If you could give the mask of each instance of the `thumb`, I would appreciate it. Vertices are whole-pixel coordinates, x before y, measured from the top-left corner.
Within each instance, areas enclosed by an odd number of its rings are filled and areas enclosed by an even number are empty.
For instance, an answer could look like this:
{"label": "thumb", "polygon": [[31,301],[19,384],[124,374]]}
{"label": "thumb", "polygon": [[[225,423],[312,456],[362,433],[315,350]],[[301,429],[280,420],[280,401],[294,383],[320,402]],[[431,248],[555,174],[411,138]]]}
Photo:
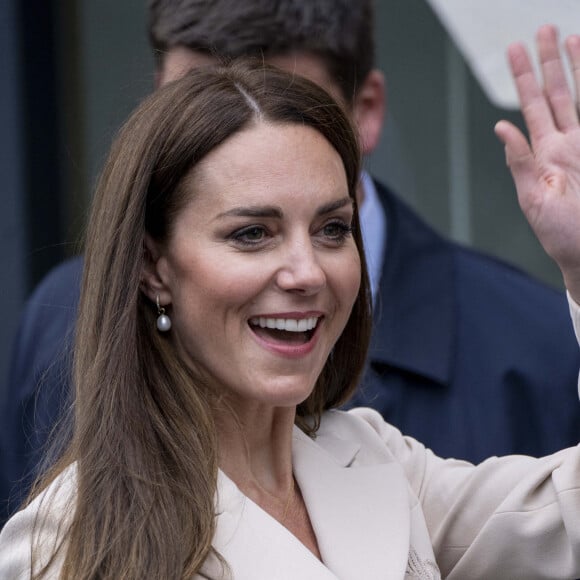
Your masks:
{"label": "thumb", "polygon": [[526,138],[520,130],[511,123],[504,121],[499,121],[494,128],[496,135],[505,147],[506,163],[510,170],[515,183],[521,206],[523,201],[522,196],[533,193],[537,186],[537,179],[535,158]]}

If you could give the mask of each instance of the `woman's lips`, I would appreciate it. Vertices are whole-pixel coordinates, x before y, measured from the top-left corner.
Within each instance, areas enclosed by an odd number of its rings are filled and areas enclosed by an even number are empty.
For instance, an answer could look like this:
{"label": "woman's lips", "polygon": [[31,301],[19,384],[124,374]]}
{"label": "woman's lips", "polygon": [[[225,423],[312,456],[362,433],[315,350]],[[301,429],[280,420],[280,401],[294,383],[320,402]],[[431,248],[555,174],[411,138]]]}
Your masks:
{"label": "woman's lips", "polygon": [[301,318],[295,318],[273,317],[260,316],[258,317],[252,317],[249,322],[251,326],[266,329],[275,329],[292,333],[305,332],[314,329],[318,322],[318,316],[305,317]]}
{"label": "woman's lips", "polygon": [[249,325],[254,335],[263,346],[280,354],[292,356],[300,356],[309,352],[313,347],[315,342],[316,330],[322,317],[318,315],[301,317],[263,316],[252,317],[249,321]]}

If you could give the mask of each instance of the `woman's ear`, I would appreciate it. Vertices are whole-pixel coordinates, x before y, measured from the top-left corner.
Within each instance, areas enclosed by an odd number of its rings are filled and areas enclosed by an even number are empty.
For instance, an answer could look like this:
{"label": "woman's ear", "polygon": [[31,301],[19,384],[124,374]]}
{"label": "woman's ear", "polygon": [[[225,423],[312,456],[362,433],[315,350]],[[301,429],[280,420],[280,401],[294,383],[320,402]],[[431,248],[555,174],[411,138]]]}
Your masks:
{"label": "woman's ear", "polygon": [[149,234],[145,234],[143,246],[143,268],[141,276],[141,290],[154,304],[159,297],[160,305],[166,305],[172,303],[172,298],[167,271],[167,263],[159,245]]}
{"label": "woman's ear", "polygon": [[353,108],[353,114],[355,122],[358,128],[363,154],[368,155],[375,149],[379,142],[384,120],[386,109],[386,94],[385,79],[383,73],[377,69],[373,69],[369,73],[360,87],[355,96]]}

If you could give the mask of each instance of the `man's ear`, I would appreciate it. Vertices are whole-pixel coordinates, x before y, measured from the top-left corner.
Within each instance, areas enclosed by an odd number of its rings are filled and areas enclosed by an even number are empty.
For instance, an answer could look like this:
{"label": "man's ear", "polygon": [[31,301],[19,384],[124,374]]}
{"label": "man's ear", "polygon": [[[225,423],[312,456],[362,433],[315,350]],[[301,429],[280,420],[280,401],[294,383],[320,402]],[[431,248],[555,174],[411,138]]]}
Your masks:
{"label": "man's ear", "polygon": [[367,76],[357,92],[355,96],[353,108],[354,119],[359,131],[362,149],[364,155],[370,154],[375,149],[379,142],[384,120],[386,109],[386,94],[385,79],[383,73],[377,69],[372,69]]}
{"label": "man's ear", "polygon": [[159,245],[149,234],[145,234],[143,246],[143,267],[140,286],[142,292],[155,304],[158,296],[160,305],[166,305],[172,303],[172,297],[169,284],[168,285],[169,277],[167,274],[167,262],[161,250]]}

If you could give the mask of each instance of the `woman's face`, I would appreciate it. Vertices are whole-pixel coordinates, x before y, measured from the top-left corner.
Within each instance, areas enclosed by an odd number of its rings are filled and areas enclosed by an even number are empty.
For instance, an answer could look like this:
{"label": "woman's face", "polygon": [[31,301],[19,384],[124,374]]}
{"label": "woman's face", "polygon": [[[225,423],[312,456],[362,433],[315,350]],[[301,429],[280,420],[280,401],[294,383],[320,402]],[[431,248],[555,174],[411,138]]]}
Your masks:
{"label": "woman's face", "polygon": [[324,137],[308,126],[259,124],[240,132],[209,154],[188,179],[192,199],[177,217],[169,242],[159,252],[154,267],[161,303],[170,305],[174,336],[186,357],[205,368],[237,405],[262,403],[271,406],[294,406],[309,396],[330,352],[345,325],[358,292],[361,272],[358,252],[350,231],[353,209],[341,158]]}

